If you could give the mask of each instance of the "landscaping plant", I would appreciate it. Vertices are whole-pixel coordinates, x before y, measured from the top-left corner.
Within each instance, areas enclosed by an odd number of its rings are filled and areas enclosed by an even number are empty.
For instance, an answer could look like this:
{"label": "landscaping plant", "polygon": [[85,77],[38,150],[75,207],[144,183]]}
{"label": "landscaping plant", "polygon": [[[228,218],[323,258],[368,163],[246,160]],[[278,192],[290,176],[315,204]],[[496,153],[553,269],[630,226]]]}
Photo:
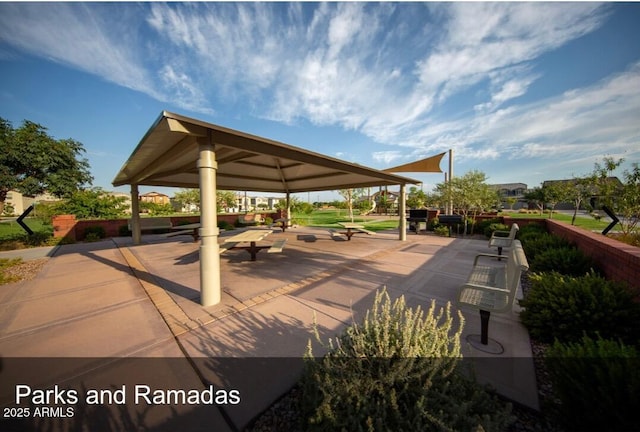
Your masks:
{"label": "landscaping plant", "polygon": [[609,281],[592,271],[582,276],[574,277],[554,272],[529,275],[531,287],[525,299],[518,301],[524,309],[520,315],[521,320],[535,339],[541,342],[550,343],[556,339],[562,342],[572,342],[580,340],[584,335],[595,336],[597,332],[604,338],[613,338],[632,343],[637,341],[640,328],[640,304],[635,302],[632,294],[625,285],[613,281]]}
{"label": "landscaping plant", "polygon": [[[349,327],[340,336],[324,345],[330,351],[322,358],[313,358],[310,340],[305,359],[305,371],[301,380],[302,396],[300,404],[303,431],[405,431],[428,430],[503,430],[510,421],[510,406],[502,403],[461,372],[460,336],[463,325],[463,317],[458,313],[459,327],[453,328],[454,319],[449,304],[437,311],[434,300],[426,312],[419,308],[407,308],[403,296],[392,302],[384,289],[376,295],[372,309],[367,312],[363,322]],[[316,340],[322,342],[316,328]]]}
{"label": "landscaping plant", "polygon": [[567,430],[594,431],[627,431],[638,430],[637,411],[640,406],[640,352],[635,348],[617,341],[604,339],[599,336],[593,338],[584,335],[580,341],[569,343],[561,343],[557,341],[549,348],[545,356],[545,363],[553,384],[553,390],[560,402],[555,415]]}

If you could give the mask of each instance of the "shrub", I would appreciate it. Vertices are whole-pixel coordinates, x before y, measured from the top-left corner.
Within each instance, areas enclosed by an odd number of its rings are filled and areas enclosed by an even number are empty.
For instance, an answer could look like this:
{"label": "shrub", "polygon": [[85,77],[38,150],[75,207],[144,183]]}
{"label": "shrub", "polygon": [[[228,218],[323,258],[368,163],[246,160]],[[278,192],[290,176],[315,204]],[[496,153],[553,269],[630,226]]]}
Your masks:
{"label": "shrub", "polygon": [[433,218],[427,221],[426,228],[428,231],[434,231],[436,227],[440,226],[439,221],[437,218]]}
{"label": "shrub", "polygon": [[530,263],[534,261],[537,254],[551,249],[556,249],[570,246],[569,242],[563,238],[549,233],[545,233],[533,236],[529,235],[520,238],[527,259]]}
{"label": "shrub", "polygon": [[273,222],[273,218],[269,217],[265,217],[264,222],[265,225],[271,225]]}
{"label": "shrub", "polygon": [[132,236],[132,232],[129,229],[128,225],[124,224],[126,225],[121,225],[118,229],[119,236],[124,237],[128,237]]}
{"label": "shrub", "polygon": [[97,225],[92,226],[87,226],[84,230],[84,237],[86,241],[96,241],[100,239],[105,238],[106,232],[103,226]]}
{"label": "shrub", "polygon": [[[334,342],[329,340],[330,351],[323,359],[312,358],[311,340],[305,358],[305,371],[302,378],[301,417],[306,424],[301,425],[303,430],[378,430],[401,431],[430,430],[474,430],[480,426],[486,430],[503,430],[509,420],[510,406],[502,404],[477,384],[459,372],[460,338],[464,319],[458,314],[460,324],[457,330],[452,329],[453,321],[449,306],[436,312],[434,300],[425,314],[419,306],[415,309],[407,308],[402,296],[392,304],[385,290],[377,294],[372,309],[367,312],[362,325],[353,324]],[[316,340],[320,340],[316,327]]]}
{"label": "shrub", "polygon": [[564,246],[566,247],[554,248],[537,252],[533,258],[529,261],[530,267],[530,271],[535,272],[546,272],[555,271],[559,273],[574,276],[581,276],[587,273],[596,266],[594,261],[577,248]]}
{"label": "shrub", "polygon": [[633,343],[637,341],[640,328],[640,304],[634,302],[632,293],[622,284],[605,279],[592,272],[579,277],[566,276],[555,272],[530,275],[531,287],[525,299],[519,301],[520,305],[525,308],[520,315],[521,320],[533,337],[542,342],[552,343],[556,338],[561,342],[573,342],[579,340],[583,335],[594,336],[597,332],[605,338],[621,339],[626,342]]}
{"label": "shrub", "polygon": [[220,230],[231,230],[236,228],[230,223],[226,221],[222,220],[223,221],[218,221],[217,226]]}
{"label": "shrub", "polygon": [[[510,231],[510,227],[504,224],[500,223],[492,223],[485,227],[483,232],[486,237],[489,238],[492,236],[495,231],[504,231],[508,232]],[[503,236],[508,236],[508,233]]]}
{"label": "shrub", "polygon": [[485,219],[477,222],[476,225],[476,231],[479,233],[484,233],[489,226],[493,224],[498,224],[502,223],[501,219],[497,218],[493,218],[491,219]]}
{"label": "shrub", "polygon": [[437,235],[445,237],[449,237],[450,235],[450,230],[448,226],[442,225],[438,225],[434,227],[434,233]]}
{"label": "shrub", "polygon": [[615,430],[624,431],[637,430],[637,410],[640,405],[640,353],[634,348],[619,342],[600,338],[594,339],[584,336],[579,342],[564,344],[556,342],[546,351],[545,362],[553,387],[553,391],[560,401],[557,414],[558,420],[570,430]]}

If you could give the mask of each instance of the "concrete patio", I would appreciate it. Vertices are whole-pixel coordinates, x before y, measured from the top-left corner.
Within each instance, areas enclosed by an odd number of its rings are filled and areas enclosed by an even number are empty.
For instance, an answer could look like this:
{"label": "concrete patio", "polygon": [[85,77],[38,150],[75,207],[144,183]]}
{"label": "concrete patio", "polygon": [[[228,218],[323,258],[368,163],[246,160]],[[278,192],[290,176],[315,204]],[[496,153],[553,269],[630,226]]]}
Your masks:
{"label": "concrete patio", "polygon": [[[490,253],[486,240],[408,234],[406,242],[397,241],[397,230],[370,236],[358,233],[349,242],[333,238],[327,230],[300,227],[272,233],[265,242],[287,238],[286,248],[280,253],[260,252],[255,262],[242,250],[231,250],[221,256],[222,303],[211,307],[200,307],[198,244],[189,236],[167,238],[164,234],[143,236],[143,245],[133,246],[130,238],[116,238],[101,242],[60,246],[36,279],[0,287],[0,355],[3,359],[0,381],[2,407],[14,406],[14,388],[21,380],[47,387],[58,385],[84,389],[132,387],[141,383],[153,388],[194,389],[237,389],[243,397],[241,403],[191,406],[116,404],[76,411],[72,421],[92,427],[96,417],[109,419],[112,425],[139,425],[151,430],[199,429],[240,430],[291,387],[300,374],[303,356],[315,321],[324,340],[338,334],[345,326],[361,319],[374,300],[375,291],[385,286],[393,299],[403,294],[409,306],[429,307],[433,298],[439,307],[454,301],[459,285],[464,282],[477,253]],[[463,355],[474,366],[478,380],[492,384],[501,394],[523,405],[538,409],[537,392],[528,334],[518,321],[517,312],[491,316],[489,335],[503,344],[506,352],[499,356],[482,353],[464,342],[466,334],[479,333],[480,319],[476,311],[462,310],[466,321],[463,337]],[[56,427],[64,430],[70,419],[59,419]],[[314,354],[322,354],[322,347],[314,343]]]}

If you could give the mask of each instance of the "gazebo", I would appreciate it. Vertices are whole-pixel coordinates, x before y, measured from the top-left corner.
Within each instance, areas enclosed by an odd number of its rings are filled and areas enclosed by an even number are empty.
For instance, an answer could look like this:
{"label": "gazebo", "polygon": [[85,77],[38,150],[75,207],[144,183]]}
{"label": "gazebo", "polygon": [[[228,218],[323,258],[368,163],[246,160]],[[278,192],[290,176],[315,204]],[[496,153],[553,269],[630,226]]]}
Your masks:
{"label": "gazebo", "polygon": [[219,303],[221,298],[219,253],[216,202],[216,189],[282,193],[286,194],[288,208],[291,193],[396,185],[400,185],[399,222],[399,240],[406,240],[405,201],[406,184],[416,184],[420,181],[344,161],[275,141],[164,111],[152,125],[123,166],[113,181],[113,186],[130,185],[132,198],[132,228],[134,245],[141,242],[138,202],[138,185],[192,188],[199,188],[201,197],[200,262],[201,304],[206,307]]}

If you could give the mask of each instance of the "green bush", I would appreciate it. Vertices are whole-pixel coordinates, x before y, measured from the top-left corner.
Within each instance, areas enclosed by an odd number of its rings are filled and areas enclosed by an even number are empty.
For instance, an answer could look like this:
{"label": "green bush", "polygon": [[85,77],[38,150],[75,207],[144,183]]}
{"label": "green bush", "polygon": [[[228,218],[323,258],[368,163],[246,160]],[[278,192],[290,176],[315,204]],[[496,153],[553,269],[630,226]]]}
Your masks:
{"label": "green bush", "polygon": [[587,273],[596,266],[595,262],[581,251],[574,247],[565,246],[558,248],[553,248],[546,250],[537,252],[533,258],[529,260],[530,267],[530,271],[535,272],[548,272],[555,271],[562,274],[574,276],[581,276]]}
{"label": "green bush", "polygon": [[[368,311],[361,325],[354,324],[333,342],[329,340],[327,356],[319,359],[312,358],[311,340],[305,357],[305,371],[301,380],[302,396],[300,402],[302,429],[308,431],[366,431],[473,430],[481,426],[485,431],[503,430],[510,420],[509,412],[510,408],[460,372],[460,336],[463,324],[463,317],[458,313],[459,327],[455,331],[449,306],[436,312],[434,300],[425,314],[419,306],[415,309],[407,308],[402,296],[392,304],[386,291],[377,294],[372,309]],[[321,341],[316,328],[316,340]]]}
{"label": "green bush", "polygon": [[221,230],[231,230],[236,228],[233,225],[226,221],[219,221],[217,225],[217,227]]}
{"label": "green bush", "polygon": [[584,336],[579,342],[564,344],[556,341],[545,353],[545,362],[552,384],[554,393],[560,401],[557,411],[557,418],[568,430],[619,431],[638,430],[637,411],[640,406],[640,353],[633,347],[614,341],[601,338],[594,339]]}
{"label": "green bush", "polygon": [[502,220],[499,218],[493,218],[491,219],[486,219],[479,221],[476,222],[475,230],[479,233],[484,233],[485,231],[490,225],[495,224],[501,224]]}
{"label": "green bush", "polygon": [[549,233],[543,233],[539,235],[521,237],[520,240],[526,256],[529,263],[533,262],[537,254],[548,250],[571,246],[569,242],[563,238]]}
{"label": "green bush", "polygon": [[130,237],[132,236],[132,232],[129,229],[128,225],[124,224],[124,225],[119,226],[118,230],[119,236],[124,237]]}
{"label": "green bush", "polygon": [[434,233],[437,235],[445,237],[449,237],[450,235],[450,230],[448,226],[442,225],[438,225],[434,227]]}
{"label": "green bush", "polygon": [[427,221],[426,227],[427,231],[434,231],[436,227],[440,226],[439,221],[437,218],[433,218]]}
{"label": "green bush", "polygon": [[573,342],[581,339],[583,335],[594,336],[597,332],[605,338],[619,339],[629,343],[637,343],[640,327],[640,304],[635,302],[631,293],[624,285],[603,278],[592,272],[579,277],[566,276],[555,272],[530,275],[531,287],[525,299],[519,301],[520,305],[525,308],[520,315],[522,323],[527,327],[531,336],[540,341],[550,343],[557,339],[561,342]]}
{"label": "green bush", "polygon": [[[488,238],[492,236],[495,231],[504,231],[508,232],[510,231],[510,227],[504,224],[500,223],[492,223],[485,227],[483,231],[484,235]],[[509,234],[504,234],[505,238]]]}
{"label": "green bush", "polygon": [[519,230],[516,234],[516,238],[520,240],[524,245],[528,240],[537,238],[544,234],[547,234],[547,230],[543,225],[536,223],[530,223],[522,226],[519,223]]}
{"label": "green bush", "polygon": [[87,226],[84,230],[84,237],[86,241],[96,241],[102,239],[106,237],[106,232],[103,226],[97,225],[92,226]]}

